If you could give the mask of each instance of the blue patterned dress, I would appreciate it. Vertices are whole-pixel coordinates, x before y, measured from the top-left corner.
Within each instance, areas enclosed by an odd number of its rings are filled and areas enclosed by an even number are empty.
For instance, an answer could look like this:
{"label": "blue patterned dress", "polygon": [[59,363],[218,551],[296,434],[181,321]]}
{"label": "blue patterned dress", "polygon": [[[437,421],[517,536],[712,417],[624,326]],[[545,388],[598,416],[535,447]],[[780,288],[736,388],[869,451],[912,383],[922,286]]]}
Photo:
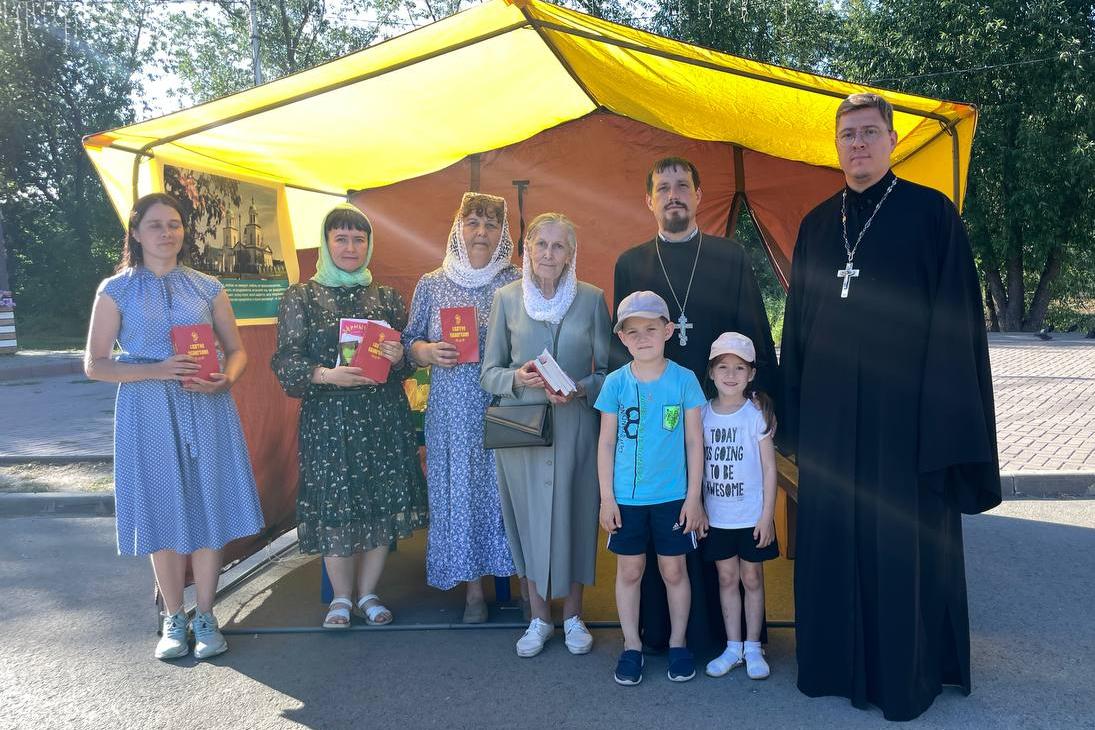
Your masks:
{"label": "blue patterned dress", "polygon": [[[484,413],[492,397],[479,387],[480,364],[467,362],[450,368],[432,367],[425,425],[427,478],[431,519],[427,547],[427,584],[445,590],[486,575],[507,576],[516,573],[508,545],[501,513],[494,454],[482,448]],[[480,358],[495,290],[521,277],[518,269],[509,266],[483,287],[468,289],[455,284],[439,269],[423,275],[416,288],[403,341],[406,349],[417,340],[437,341],[441,339],[440,309],[444,307],[476,306],[477,314]]]}
{"label": "blue patterned dress", "polygon": [[[203,548],[219,549],[234,539],[259,533],[265,525],[235,403],[227,392],[210,395],[185,391],[176,380],[145,380],[120,384],[116,402],[115,433],[115,482],[118,554],[144,555],[168,548],[184,555]],[[118,342],[123,353],[117,359],[126,363],[154,363],[175,355],[169,330],[175,325],[212,324],[213,301],[224,287],[214,278],[180,265],[161,277],[141,265],[104,280],[97,291],[113,299],[121,314]]]}

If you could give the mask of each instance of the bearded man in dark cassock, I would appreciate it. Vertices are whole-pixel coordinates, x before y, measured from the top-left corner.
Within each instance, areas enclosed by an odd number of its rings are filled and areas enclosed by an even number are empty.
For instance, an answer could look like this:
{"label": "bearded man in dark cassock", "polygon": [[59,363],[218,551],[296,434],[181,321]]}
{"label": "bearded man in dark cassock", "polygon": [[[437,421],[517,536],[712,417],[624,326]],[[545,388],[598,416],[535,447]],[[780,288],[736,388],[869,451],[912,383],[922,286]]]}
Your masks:
{"label": "bearded man in dark cassock", "polygon": [[801,224],[795,249],[781,346],[782,412],[777,439],[797,455],[799,478],[795,587],[798,688],[808,696],[844,696],[857,707],[876,704],[889,720],[909,720],[924,712],[946,684],[970,693],[970,652],[961,516],[989,510],[1001,501],[993,401],[982,300],[968,238],[954,204],[940,192],[897,178],[890,169],[890,156],[897,142],[891,104],[875,94],[853,94],[838,106],[835,143],[847,186],[808,214]]}
{"label": "bearded man in dark cassock", "polygon": [[[775,349],[763,301],[746,252],[738,242],[699,231],[695,215],[702,195],[698,170],[692,162],[677,156],[658,160],[647,175],[645,200],[658,226],[657,236],[620,254],[614,272],[614,314],[624,296],[640,290],[654,291],[668,303],[677,331],[665,344],[665,357],[691,370],[702,385],[708,383],[707,368],[710,344],[723,332],[734,331],[747,335],[755,344],[758,389],[772,395],[777,382]],[[694,652],[719,654],[725,649],[726,635],[720,608],[717,572],[713,563],[704,563],[697,550],[685,558],[692,591],[687,643]],[[668,648],[670,630],[666,591],[657,570],[647,570],[643,577],[640,611],[640,631],[644,645],[656,651]],[[613,338],[610,354],[610,369],[619,368],[631,359],[619,338]],[[652,545],[648,564],[656,564]]]}

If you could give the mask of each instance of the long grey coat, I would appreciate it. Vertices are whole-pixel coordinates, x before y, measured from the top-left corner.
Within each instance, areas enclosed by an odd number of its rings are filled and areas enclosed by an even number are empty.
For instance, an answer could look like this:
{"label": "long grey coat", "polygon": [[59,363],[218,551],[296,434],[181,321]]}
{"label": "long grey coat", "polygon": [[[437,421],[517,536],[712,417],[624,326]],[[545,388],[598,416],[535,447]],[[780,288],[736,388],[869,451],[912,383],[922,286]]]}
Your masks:
{"label": "long grey coat", "polygon": [[553,446],[503,449],[495,451],[504,522],[512,556],[518,573],[534,581],[541,596],[551,599],[568,595],[572,581],[588,585],[594,583],[598,533],[599,495],[596,453],[600,417],[593,407],[607,372],[610,337],[610,321],[602,290],[578,281],[575,299],[558,327],[557,347],[554,325],[531,319],[525,311],[520,279],[497,290],[491,310],[481,370],[481,386],[488,392],[502,397],[502,403],[547,403],[546,391],[515,386],[515,371],[548,348],[565,372],[585,390],[585,396],[553,409]]}

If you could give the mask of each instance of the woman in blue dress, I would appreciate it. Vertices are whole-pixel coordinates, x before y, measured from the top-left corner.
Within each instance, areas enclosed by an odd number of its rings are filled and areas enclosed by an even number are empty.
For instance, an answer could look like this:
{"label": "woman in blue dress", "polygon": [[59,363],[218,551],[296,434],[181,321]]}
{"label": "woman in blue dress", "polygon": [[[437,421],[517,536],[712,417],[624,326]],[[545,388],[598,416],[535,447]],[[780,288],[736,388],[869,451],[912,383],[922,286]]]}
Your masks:
{"label": "woman in blue dress", "polygon": [[[131,213],[122,258],[115,275],[101,282],[94,303],[85,356],[85,371],[89,379],[118,382],[115,430],[115,482],[118,553],[128,555],[150,555],[156,580],[166,610],[162,614],[162,634],[154,652],[158,659],[176,659],[189,653],[188,629],[195,634],[194,657],[204,660],[228,649],[212,611],[222,561],[221,550],[229,541],[258,533],[265,526],[236,408],[229,391],[248,364],[231,305],[220,281],[179,264],[185,237],[182,206],[172,196],[159,193],[139,198]],[[211,324],[224,355],[220,371],[204,381],[193,376],[199,369],[195,359],[173,353],[172,326]],[[188,555],[191,559],[197,594],[197,611],[189,625],[182,601]],[[116,342],[122,354],[111,357]]]}
{"label": "woman in blue dress", "polygon": [[443,265],[421,277],[414,294],[408,323],[402,338],[415,363],[431,366],[431,379],[425,426],[427,479],[431,519],[427,545],[427,583],[444,591],[466,582],[465,623],[485,623],[487,614],[481,578],[488,575],[509,576],[515,573],[502,519],[494,455],[482,448],[484,414],[491,397],[479,386],[479,363],[458,364],[455,345],[442,341],[440,314],[441,308],[475,306],[480,359],[494,293],[499,288],[520,278],[520,272],[510,262],[513,246],[509,233],[505,199],[490,195],[468,192],[463,198],[452,227]]}

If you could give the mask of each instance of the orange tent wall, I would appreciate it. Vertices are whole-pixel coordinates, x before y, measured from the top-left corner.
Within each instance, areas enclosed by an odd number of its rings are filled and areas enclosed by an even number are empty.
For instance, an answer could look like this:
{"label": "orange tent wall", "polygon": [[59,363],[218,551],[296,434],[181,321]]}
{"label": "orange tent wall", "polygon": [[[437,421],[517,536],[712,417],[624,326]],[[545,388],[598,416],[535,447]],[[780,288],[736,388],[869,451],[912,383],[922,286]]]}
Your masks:
{"label": "orange tent wall", "polygon": [[[524,207],[526,224],[540,212],[560,211],[572,218],[578,227],[578,278],[603,288],[611,304],[614,262],[623,250],[654,235],[656,228],[645,202],[645,177],[654,160],[670,155],[690,158],[700,171],[703,194],[698,216],[702,231],[724,236],[736,191],[742,190],[770,245],[772,262],[785,281],[800,220],[809,210],[841,187],[843,176],[837,171],[788,161],[747,150],[741,150],[742,181],[736,173],[735,150],[730,144],[690,140],[611,113],[597,113],[546,131],[520,143],[478,155],[479,190],[507,198],[511,231],[516,241],[520,223],[514,180],[529,180]],[[415,285],[422,274],[440,266],[454,213],[462,194],[470,189],[474,164],[470,158],[430,175],[354,194],[351,201],[367,213],[375,229],[375,252],[370,267],[377,282],[399,289],[409,307]],[[234,543],[227,553],[230,559],[253,553],[271,537],[294,526],[297,475],[296,436],[299,401],[286,397],[268,365],[275,346],[275,327],[262,325],[241,328],[251,365],[234,390],[269,526],[265,534]],[[301,281],[313,276],[318,249],[298,250]]]}

